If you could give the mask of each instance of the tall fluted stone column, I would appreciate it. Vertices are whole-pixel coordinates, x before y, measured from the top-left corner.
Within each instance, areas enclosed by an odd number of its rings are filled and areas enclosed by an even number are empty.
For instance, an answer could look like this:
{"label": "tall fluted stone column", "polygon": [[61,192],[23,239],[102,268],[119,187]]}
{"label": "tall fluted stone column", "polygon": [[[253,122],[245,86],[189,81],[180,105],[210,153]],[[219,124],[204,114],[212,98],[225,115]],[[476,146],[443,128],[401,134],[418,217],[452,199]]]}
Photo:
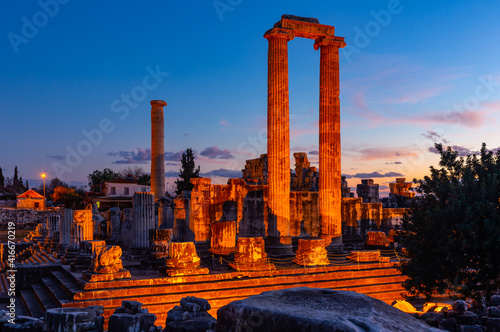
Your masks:
{"label": "tall fluted stone column", "polygon": [[321,37],[316,40],[314,46],[317,51],[320,47],[320,105],[319,110],[320,114],[319,121],[319,167],[320,171],[319,186],[319,204],[321,229],[320,237],[325,239],[327,247],[341,245],[342,241],[341,221],[341,148],[340,125],[340,107],[339,94],[340,90],[339,73],[339,48],[346,46],[342,37]]}
{"label": "tall fluted stone column", "polygon": [[71,226],[73,222],[73,210],[69,209],[64,209],[64,215],[60,222],[60,228],[58,250],[57,257],[61,257],[65,252],[66,248],[68,248],[70,244],[71,240]]}
{"label": "tall fluted stone column", "polygon": [[47,217],[47,235],[45,239],[45,245],[46,249],[50,252],[57,247],[59,239],[58,240],[59,232],[60,216],[58,215],[51,215]]}
{"label": "tall fluted stone column", "polygon": [[149,246],[149,230],[156,227],[155,223],[154,198],[153,193],[143,192],[136,192],[133,196],[133,214],[132,237],[132,242],[131,255],[135,257],[144,256]]}
{"label": "tall fluted stone column", "polygon": [[288,59],[288,42],[295,37],[290,32],[277,28],[273,28],[265,33],[264,37],[268,40],[269,45],[268,52],[268,130],[268,182],[269,190],[268,247],[270,255],[276,256],[293,254],[290,235],[290,144],[289,121]]}
{"label": "tall fluted stone column", "polygon": [[164,148],[164,112],[163,107],[168,105],[165,101],[159,100],[153,100],[150,102],[151,106],[151,146],[151,189],[155,196],[155,201],[156,201],[165,194],[165,171]]}

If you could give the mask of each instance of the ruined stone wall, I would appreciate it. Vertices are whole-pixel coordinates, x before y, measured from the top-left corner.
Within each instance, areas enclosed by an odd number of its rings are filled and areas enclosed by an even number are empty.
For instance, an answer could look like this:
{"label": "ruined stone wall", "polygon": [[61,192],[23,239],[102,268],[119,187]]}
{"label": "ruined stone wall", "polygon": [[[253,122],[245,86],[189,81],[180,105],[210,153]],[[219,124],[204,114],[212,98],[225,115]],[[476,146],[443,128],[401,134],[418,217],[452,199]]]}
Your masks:
{"label": "ruined stone wall", "polygon": [[302,152],[294,153],[295,163],[295,174],[291,174],[291,191],[319,191],[319,173],[315,167],[311,167],[306,153]]}
{"label": "ruined stone wall", "polygon": [[[236,221],[236,232],[239,237],[267,237],[268,223],[268,186],[262,185],[247,185],[243,179],[230,179],[226,185],[212,185],[210,179],[206,178],[192,179],[194,186],[190,198],[182,196],[174,200],[174,240],[181,241],[210,242],[213,223],[232,221]],[[399,208],[383,209],[381,203],[363,203],[361,198],[343,197],[342,202],[342,232],[345,239],[361,240],[365,238],[368,231],[382,231],[389,232],[395,225],[400,223],[405,209]],[[292,191],[290,195],[290,237],[317,237],[320,232],[319,195],[318,191]]]}
{"label": "ruined stone wall", "polygon": [[57,211],[44,210],[22,209],[0,208],[0,229],[5,229],[8,222],[14,222],[18,225],[19,229],[28,228],[33,225],[39,222],[45,222],[48,215],[62,215],[63,210]]}
{"label": "ruined stone wall", "polygon": [[[257,195],[255,191],[262,191],[262,186],[251,185],[247,185],[243,179],[229,179],[227,185],[212,185],[210,179],[207,178],[191,179],[191,181],[194,185],[189,202],[189,214],[188,218],[189,222],[187,234],[190,241],[203,242],[210,240],[211,223],[221,221],[236,221],[237,233],[242,225],[244,234],[252,233],[254,229],[257,233],[261,234],[263,229],[262,221],[264,217],[264,204],[257,201],[264,200],[263,193]],[[244,208],[246,202],[251,208],[251,212]],[[177,204],[174,206],[178,207],[180,202],[176,198]],[[255,221],[256,225],[249,225]],[[227,202],[234,202],[228,205]],[[267,214],[265,218],[267,221]]]}
{"label": "ruined stone wall", "polygon": [[245,167],[242,171],[242,176],[245,181],[249,182],[253,182],[260,185],[264,185],[267,184],[267,173],[268,167],[267,158],[267,154],[262,154],[259,158],[248,160],[247,159]]}
{"label": "ruined stone wall", "polygon": [[319,235],[320,231],[319,202],[319,192],[291,192],[290,204],[291,232],[291,236],[307,237],[311,236],[315,237]]}

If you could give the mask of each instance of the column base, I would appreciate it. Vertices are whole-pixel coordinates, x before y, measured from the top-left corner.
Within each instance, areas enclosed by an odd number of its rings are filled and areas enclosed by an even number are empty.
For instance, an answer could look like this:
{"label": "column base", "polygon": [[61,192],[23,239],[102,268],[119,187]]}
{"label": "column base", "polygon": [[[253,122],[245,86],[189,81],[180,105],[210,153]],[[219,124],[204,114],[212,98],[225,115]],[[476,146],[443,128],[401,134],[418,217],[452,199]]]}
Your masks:
{"label": "column base", "polygon": [[329,255],[330,254],[335,254],[344,253],[343,248],[343,244],[342,235],[320,234],[319,236],[320,238],[325,240],[325,247]]}
{"label": "column base", "polygon": [[272,237],[268,236],[265,241],[265,250],[268,255],[273,258],[280,258],[293,257],[294,254],[291,237]]}
{"label": "column base", "polygon": [[325,239],[299,239],[299,243],[296,255],[293,261],[298,265],[307,266],[329,265],[330,263],[327,257],[327,251],[325,248]]}

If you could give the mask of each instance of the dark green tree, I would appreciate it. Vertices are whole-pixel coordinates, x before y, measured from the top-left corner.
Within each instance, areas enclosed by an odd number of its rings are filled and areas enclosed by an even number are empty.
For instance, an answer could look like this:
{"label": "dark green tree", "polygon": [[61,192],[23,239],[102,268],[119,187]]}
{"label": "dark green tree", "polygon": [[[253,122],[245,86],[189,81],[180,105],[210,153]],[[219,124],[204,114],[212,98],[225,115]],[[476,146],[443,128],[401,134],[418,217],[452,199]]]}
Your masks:
{"label": "dark green tree", "polygon": [[106,168],[102,171],[96,170],[91,174],[88,175],[88,180],[89,188],[92,190],[93,187],[101,184],[105,182],[105,181],[112,180],[116,179],[120,177],[119,174],[108,168]]}
{"label": "dark green tree", "polygon": [[84,208],[83,203],[85,195],[85,192],[80,189],[73,187],[62,186],[58,186],[54,188],[51,197],[55,204],[63,204],[67,208],[76,209],[80,209]]}
{"label": "dark green tree", "polygon": [[0,166],[0,186],[3,186],[1,187],[5,186],[5,178],[2,171],[2,169]]}
{"label": "dark green tree", "polygon": [[181,168],[179,174],[179,179],[175,181],[176,187],[176,194],[179,195],[185,190],[191,190],[194,186],[190,183],[190,179],[195,178],[199,178],[200,166],[196,167],[195,165],[193,152],[191,148],[188,148],[182,155],[181,164]]}
{"label": "dark green tree", "polygon": [[418,181],[417,196],[410,209],[403,219],[403,229],[406,233],[404,241],[410,259],[400,265],[401,272],[409,277],[403,285],[410,293],[430,295],[436,292],[441,293],[450,290],[468,297],[489,296],[500,287],[500,202],[500,151],[495,154],[487,149],[483,142],[480,155],[461,157],[449,147],[445,151],[440,143],[435,145],[441,156],[438,168],[430,167],[430,175]]}
{"label": "dark green tree", "polygon": [[17,164],[15,167],[13,181],[13,189],[16,190],[17,190],[19,185],[18,171]]}
{"label": "dark green tree", "polygon": [[[49,181],[46,181],[45,188],[45,192],[47,200],[51,200],[51,198],[54,192],[55,188],[60,187],[69,187],[68,184],[56,177],[57,178],[53,178]],[[39,193],[43,195],[44,190],[44,186],[42,182],[36,190]]]}
{"label": "dark green tree", "polygon": [[139,185],[145,185],[150,186],[151,184],[151,175],[149,173],[145,173],[141,175],[140,175],[137,180]]}

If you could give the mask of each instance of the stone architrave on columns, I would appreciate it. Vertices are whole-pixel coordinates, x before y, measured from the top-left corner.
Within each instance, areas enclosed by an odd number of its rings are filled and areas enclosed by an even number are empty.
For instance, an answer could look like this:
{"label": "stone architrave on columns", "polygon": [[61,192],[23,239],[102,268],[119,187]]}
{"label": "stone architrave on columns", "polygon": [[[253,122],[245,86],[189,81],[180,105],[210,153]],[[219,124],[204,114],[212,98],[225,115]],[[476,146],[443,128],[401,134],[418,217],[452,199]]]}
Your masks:
{"label": "stone architrave on columns", "polygon": [[273,28],[264,35],[269,44],[268,53],[268,117],[267,121],[268,131],[268,137],[267,148],[268,152],[269,222],[268,236],[280,239],[278,244],[291,247],[290,230],[290,146],[289,119],[289,100],[288,77],[288,42],[294,38],[293,34],[283,29]]}
{"label": "stone architrave on columns", "polygon": [[133,196],[133,214],[132,237],[132,248],[143,250],[145,252],[149,246],[149,230],[155,228],[155,224],[154,197],[153,193],[143,192],[136,192]]}
{"label": "stone architrave on columns", "polygon": [[327,245],[340,245],[342,240],[341,227],[341,150],[340,123],[340,105],[339,94],[340,90],[339,73],[339,48],[346,46],[342,37],[321,37],[316,39],[314,46],[316,50],[320,49],[320,71],[319,142],[319,168],[320,172],[319,185],[319,205],[321,230],[320,237],[325,239]]}
{"label": "stone architrave on columns", "polygon": [[154,194],[155,201],[158,201],[165,193],[165,170],[164,147],[164,112],[163,107],[168,105],[165,101],[159,100],[153,100],[150,102],[151,106],[151,180],[151,190]]}

